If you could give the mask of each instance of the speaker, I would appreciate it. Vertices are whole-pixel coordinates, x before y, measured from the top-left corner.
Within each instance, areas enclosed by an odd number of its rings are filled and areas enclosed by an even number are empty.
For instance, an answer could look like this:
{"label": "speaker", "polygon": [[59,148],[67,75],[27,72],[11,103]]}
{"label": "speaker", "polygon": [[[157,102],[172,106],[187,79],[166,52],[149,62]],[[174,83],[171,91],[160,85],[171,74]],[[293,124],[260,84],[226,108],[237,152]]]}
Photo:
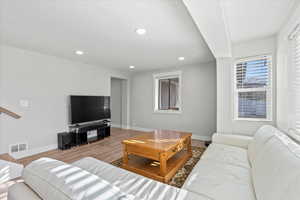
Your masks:
{"label": "speaker", "polygon": [[70,132],[71,133],[67,132],[61,132],[63,133],[58,133],[58,148],[62,150],[69,149],[75,145],[76,143],[76,138],[74,133]]}
{"label": "speaker", "polygon": [[110,131],[110,126],[106,127],[105,128],[105,137],[109,137],[111,134],[110,135],[111,129]]}

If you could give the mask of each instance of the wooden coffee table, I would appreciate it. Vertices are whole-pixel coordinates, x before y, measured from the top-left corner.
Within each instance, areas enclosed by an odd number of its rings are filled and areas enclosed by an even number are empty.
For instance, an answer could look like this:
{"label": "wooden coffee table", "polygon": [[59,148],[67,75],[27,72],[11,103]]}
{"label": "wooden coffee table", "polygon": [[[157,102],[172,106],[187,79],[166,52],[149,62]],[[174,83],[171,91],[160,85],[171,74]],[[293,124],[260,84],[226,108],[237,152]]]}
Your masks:
{"label": "wooden coffee table", "polygon": [[[153,179],[163,182],[167,183],[174,175],[186,162],[192,155],[191,144],[191,138],[192,134],[183,132],[173,131],[158,130],[153,132],[144,134],[131,138],[127,139],[123,141],[123,162],[122,167],[128,170]],[[130,154],[130,158],[128,157]]]}

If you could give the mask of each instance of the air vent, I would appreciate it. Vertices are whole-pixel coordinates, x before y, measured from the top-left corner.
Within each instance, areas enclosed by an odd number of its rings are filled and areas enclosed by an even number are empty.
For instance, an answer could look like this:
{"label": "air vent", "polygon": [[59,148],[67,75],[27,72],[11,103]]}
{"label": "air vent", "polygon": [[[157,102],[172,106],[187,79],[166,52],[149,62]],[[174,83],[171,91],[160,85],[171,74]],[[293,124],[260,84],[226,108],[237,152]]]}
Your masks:
{"label": "air vent", "polygon": [[11,153],[15,153],[19,151],[19,145],[11,145],[10,147],[10,151]]}
{"label": "air vent", "polygon": [[27,144],[19,144],[19,151],[23,151],[27,150]]}
{"label": "air vent", "polygon": [[20,152],[27,151],[28,147],[28,144],[26,143],[18,143],[20,144],[16,144],[10,145],[9,150],[10,153],[16,153]]}

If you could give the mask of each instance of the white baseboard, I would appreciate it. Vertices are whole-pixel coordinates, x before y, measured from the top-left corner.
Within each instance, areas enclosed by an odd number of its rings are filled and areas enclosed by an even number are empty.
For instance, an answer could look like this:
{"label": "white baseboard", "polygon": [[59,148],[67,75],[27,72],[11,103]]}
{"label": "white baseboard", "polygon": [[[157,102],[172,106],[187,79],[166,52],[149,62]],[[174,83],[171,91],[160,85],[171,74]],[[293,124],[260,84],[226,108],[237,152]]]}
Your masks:
{"label": "white baseboard", "polygon": [[119,124],[117,124],[111,123],[111,127],[114,128],[121,128],[123,127]]}
{"label": "white baseboard", "polygon": [[130,129],[130,126],[125,124],[116,124],[112,123],[111,126],[113,128],[117,128],[126,129]]}
{"label": "white baseboard", "polygon": [[114,128],[130,129],[131,130],[142,131],[149,132],[154,130],[155,129],[145,128],[139,127],[127,125],[122,124],[124,125],[116,124],[111,124],[111,127]]}
{"label": "white baseboard", "polygon": [[129,126],[128,129],[139,131],[150,132],[155,130],[156,129],[146,128],[139,127],[133,126]]}
{"label": "white baseboard", "polygon": [[210,136],[206,136],[197,134],[193,134],[192,136],[192,140],[193,139],[204,141],[211,141],[212,139],[212,137]]}
{"label": "white baseboard", "polygon": [[41,153],[52,150],[57,149],[57,144],[54,144],[46,146],[27,150],[28,151],[14,153],[10,153],[10,157],[11,155],[14,159],[18,159],[34,155],[40,153]]}

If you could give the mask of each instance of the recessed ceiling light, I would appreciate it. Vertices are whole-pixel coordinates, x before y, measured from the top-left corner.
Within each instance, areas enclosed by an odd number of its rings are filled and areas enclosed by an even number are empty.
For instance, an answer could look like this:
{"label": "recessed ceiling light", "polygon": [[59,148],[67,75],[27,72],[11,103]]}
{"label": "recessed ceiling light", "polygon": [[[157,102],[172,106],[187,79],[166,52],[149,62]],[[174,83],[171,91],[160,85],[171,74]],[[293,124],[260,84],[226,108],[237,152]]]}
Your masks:
{"label": "recessed ceiling light", "polygon": [[83,55],[85,53],[83,51],[77,50],[75,53],[78,55]]}
{"label": "recessed ceiling light", "polygon": [[146,34],[147,31],[145,30],[147,29],[139,28],[138,29],[137,28],[135,32],[140,35],[142,35]]}
{"label": "recessed ceiling light", "polygon": [[178,60],[181,61],[185,60],[185,57],[178,57]]}
{"label": "recessed ceiling light", "polygon": [[130,69],[134,69],[136,67],[134,66],[129,66]]}

